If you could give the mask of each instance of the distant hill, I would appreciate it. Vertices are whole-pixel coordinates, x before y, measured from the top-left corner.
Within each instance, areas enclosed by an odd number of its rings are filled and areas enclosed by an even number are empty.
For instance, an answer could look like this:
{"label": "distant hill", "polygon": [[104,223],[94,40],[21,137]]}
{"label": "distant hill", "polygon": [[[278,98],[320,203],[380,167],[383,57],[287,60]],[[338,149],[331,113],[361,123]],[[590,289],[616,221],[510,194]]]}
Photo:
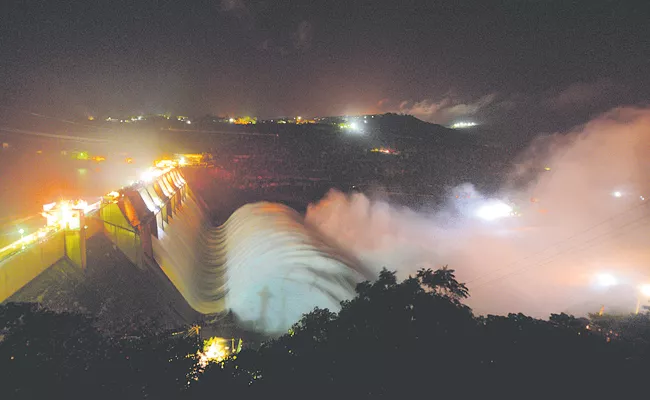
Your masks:
{"label": "distant hill", "polygon": [[453,129],[437,124],[427,122],[410,115],[388,113],[381,115],[376,115],[370,123],[374,125],[374,131],[378,134],[377,138],[388,139],[399,137],[416,139],[430,143],[448,146],[474,146],[500,148],[512,152],[518,152],[527,146],[528,141],[523,140],[510,132],[506,132],[496,126],[488,125],[481,125],[460,129]]}
{"label": "distant hill", "polygon": [[423,121],[411,115],[398,114],[392,113],[385,114],[376,116],[372,122],[379,131],[384,134],[422,138],[426,138],[436,136],[444,136],[456,133],[455,131],[444,126]]}
{"label": "distant hill", "polygon": [[425,145],[429,144],[437,146],[451,147],[482,146],[490,146],[491,137],[488,135],[483,135],[479,129],[465,130],[447,128],[441,125],[423,121],[411,115],[388,113],[381,115],[377,115],[367,125],[373,136],[378,139],[385,141],[410,142],[414,144]]}

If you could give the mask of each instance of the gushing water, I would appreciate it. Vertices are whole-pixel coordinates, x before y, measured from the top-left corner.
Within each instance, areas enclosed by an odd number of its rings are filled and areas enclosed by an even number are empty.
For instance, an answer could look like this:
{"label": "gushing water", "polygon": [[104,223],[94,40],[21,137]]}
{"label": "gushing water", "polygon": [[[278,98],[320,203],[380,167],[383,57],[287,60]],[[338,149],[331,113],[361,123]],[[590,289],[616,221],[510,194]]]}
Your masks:
{"label": "gushing water", "polygon": [[[329,193],[325,199],[309,208],[306,221],[344,249],[352,253],[367,267],[376,271],[383,267],[397,271],[402,278],[422,267],[436,267],[447,265],[456,270],[460,279],[468,283],[472,297],[468,303],[481,313],[524,312],[538,316],[565,311],[580,313],[597,311],[601,303],[611,308],[632,312],[639,294],[638,287],[650,281],[650,250],[648,246],[650,211],[647,201],[650,197],[650,109],[617,109],[598,118],[574,132],[539,139],[519,157],[506,184],[495,198],[484,198],[467,184],[449,194],[453,209],[448,207],[417,213],[367,198],[361,194]],[[594,276],[600,273],[616,274],[618,284],[610,287],[594,284]],[[454,193],[469,193],[468,200],[455,200]]]}

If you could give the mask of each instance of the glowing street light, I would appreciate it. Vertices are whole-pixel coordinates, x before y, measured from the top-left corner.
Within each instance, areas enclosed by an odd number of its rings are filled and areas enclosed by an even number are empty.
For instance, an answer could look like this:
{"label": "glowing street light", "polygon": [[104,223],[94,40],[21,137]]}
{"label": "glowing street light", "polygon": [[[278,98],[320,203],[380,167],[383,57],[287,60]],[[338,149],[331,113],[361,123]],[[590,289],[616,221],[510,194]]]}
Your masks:
{"label": "glowing street light", "polygon": [[637,301],[635,313],[638,314],[640,310],[642,301],[641,297],[642,297],[646,298],[644,299],[646,303],[650,300],[650,284],[643,284],[639,286],[639,294],[637,297]]}
{"label": "glowing street light", "polygon": [[622,192],[618,191],[616,191],[612,193],[613,196],[617,198],[619,198],[623,196]]}
{"label": "glowing street light", "polygon": [[513,208],[510,206],[502,202],[497,202],[497,203],[482,205],[476,212],[476,216],[486,221],[493,221],[505,217],[511,216],[513,213]]}
{"label": "glowing street light", "polygon": [[148,171],[144,171],[141,175],[141,180],[148,183],[149,182],[151,182],[156,176],[156,172],[153,170],[146,170]]}
{"label": "glowing street light", "polygon": [[596,282],[598,286],[605,287],[609,287],[614,286],[618,284],[618,281],[615,276],[612,275],[608,273],[601,273],[596,276]]}
{"label": "glowing street light", "polygon": [[639,289],[640,293],[644,296],[650,298],[650,284],[644,284],[639,287]]}
{"label": "glowing street light", "polygon": [[22,245],[22,249],[25,249],[24,236],[25,230],[22,228],[20,228],[19,231],[18,231],[21,236],[20,241]]}

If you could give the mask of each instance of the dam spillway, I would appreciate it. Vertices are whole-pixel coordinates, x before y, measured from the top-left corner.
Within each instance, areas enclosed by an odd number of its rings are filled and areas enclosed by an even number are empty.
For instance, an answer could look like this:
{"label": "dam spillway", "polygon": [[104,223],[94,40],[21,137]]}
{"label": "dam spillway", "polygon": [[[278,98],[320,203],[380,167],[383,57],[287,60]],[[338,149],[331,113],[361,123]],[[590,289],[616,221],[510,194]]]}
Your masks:
{"label": "dam spillway", "polygon": [[[152,307],[171,308],[188,322],[199,317],[231,312],[249,329],[266,334],[283,333],[305,313],[316,307],[338,309],[340,301],[353,298],[356,283],[374,277],[360,268],[356,261],[328,243],[316,231],[305,225],[302,215],[286,205],[267,202],[246,204],[240,207],[222,224],[215,224],[202,197],[192,191],[181,170],[173,169],[148,182],[123,190],[117,198],[105,202],[95,214],[85,217],[90,229],[79,235],[77,240],[98,240],[93,236],[103,236],[131,263],[133,272],[156,288]],[[7,301],[38,301],[48,289],[30,290],[28,281],[17,293],[3,298]],[[67,269],[91,271],[97,266],[84,267],[72,261],[82,258],[64,251],[61,260],[73,265]],[[54,272],[43,269],[40,279]],[[80,244],[73,249],[86,248]],[[132,286],[131,292],[141,290]],[[38,273],[31,280],[38,281]]]}
{"label": "dam spillway", "polygon": [[338,309],[340,301],[352,298],[357,282],[371,277],[360,269],[355,261],[328,244],[314,231],[305,225],[302,216],[294,210],[282,204],[263,202],[247,204],[237,209],[223,225],[215,226],[209,223],[209,217],[199,201],[189,196],[178,213],[152,243],[154,259],[190,306],[201,314],[213,314],[230,311],[250,329],[267,333],[284,332],[304,314],[316,307]]}

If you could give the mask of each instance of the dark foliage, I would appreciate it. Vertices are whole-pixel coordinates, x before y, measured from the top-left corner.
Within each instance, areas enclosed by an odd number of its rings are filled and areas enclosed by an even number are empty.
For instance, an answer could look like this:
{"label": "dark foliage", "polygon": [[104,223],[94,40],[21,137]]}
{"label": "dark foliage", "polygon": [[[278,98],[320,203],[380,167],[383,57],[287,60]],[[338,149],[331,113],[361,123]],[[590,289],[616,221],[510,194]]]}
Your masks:
{"label": "dark foliage", "polygon": [[194,362],[187,354],[196,354],[199,345],[196,339],[164,333],[152,334],[135,333],[128,337],[107,337],[95,328],[95,321],[82,315],[65,313],[55,313],[31,304],[18,303],[0,306],[0,384],[2,399],[71,398],[107,399],[172,398],[179,395],[187,385],[188,375]]}
{"label": "dark foliage", "polygon": [[[231,388],[241,396],[289,396],[304,392],[316,398],[403,398],[417,396],[464,398],[494,397],[499,398],[545,397],[562,398],[599,397],[633,391],[637,384],[641,363],[630,360],[630,349],[620,340],[609,340],[588,321],[564,314],[552,315],[547,322],[522,315],[476,317],[460,301],[468,296],[467,288],[456,281],[453,270],[444,268],[438,271],[422,270],[416,276],[398,283],[394,274],[384,270],[377,282],[357,285],[357,298],[344,303],[339,313],[318,309],[304,316],[288,334],[266,344],[257,352],[248,354],[207,372],[193,389],[195,394],[207,394],[228,381],[232,383]],[[646,321],[645,332],[650,332],[650,319],[646,316],[636,316]],[[642,332],[634,332],[635,337],[643,336]]]}
{"label": "dark foliage", "polygon": [[448,398],[623,398],[643,389],[649,361],[650,317],[646,314],[625,317],[593,316],[588,321],[564,314],[552,315],[547,322],[522,315],[476,317],[461,301],[468,296],[467,288],[456,281],[453,270],[444,268],[437,271],[421,270],[415,276],[398,283],[394,273],[384,270],[376,282],[359,284],[355,299],[343,303],[340,313],[318,308],[306,315],[285,335],[262,345],[259,350],[246,350],[226,362],[210,365],[203,374],[191,375],[194,368],[198,341],[193,335],[139,333],[129,337],[107,337],[94,328],[93,321],[80,315],[58,314],[29,305],[13,304],[0,307],[0,364],[3,398],[68,398],[120,399],[241,398],[405,398],[417,396]]}

